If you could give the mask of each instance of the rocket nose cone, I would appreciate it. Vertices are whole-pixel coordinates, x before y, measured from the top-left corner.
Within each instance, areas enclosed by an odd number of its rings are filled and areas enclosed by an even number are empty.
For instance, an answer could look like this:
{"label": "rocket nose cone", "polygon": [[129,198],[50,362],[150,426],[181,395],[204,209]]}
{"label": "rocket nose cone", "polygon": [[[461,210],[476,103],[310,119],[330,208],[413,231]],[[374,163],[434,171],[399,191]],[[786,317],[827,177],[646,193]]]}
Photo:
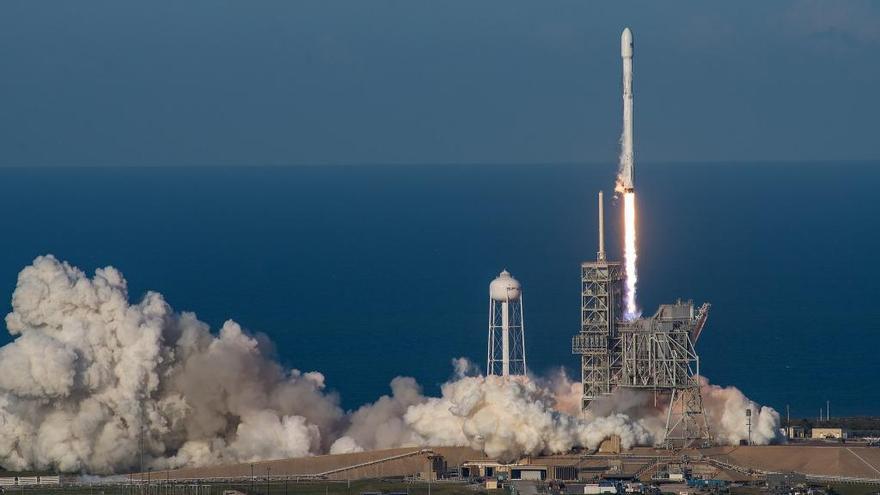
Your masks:
{"label": "rocket nose cone", "polygon": [[621,37],[621,56],[625,58],[631,58],[633,55],[633,39],[631,30],[627,26],[624,30]]}

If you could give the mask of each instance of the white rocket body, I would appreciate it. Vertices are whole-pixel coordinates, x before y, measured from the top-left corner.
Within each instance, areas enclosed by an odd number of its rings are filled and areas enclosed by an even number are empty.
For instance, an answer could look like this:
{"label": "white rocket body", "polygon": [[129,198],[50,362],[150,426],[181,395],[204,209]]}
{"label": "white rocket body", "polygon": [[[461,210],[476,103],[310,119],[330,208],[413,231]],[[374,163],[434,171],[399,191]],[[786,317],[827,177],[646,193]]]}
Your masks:
{"label": "white rocket body", "polygon": [[624,28],[621,39],[621,53],[623,65],[623,131],[621,141],[622,146],[621,155],[621,170],[619,182],[619,188],[625,193],[634,191],[633,170],[634,157],[633,152],[633,87],[632,78],[633,56],[633,37],[629,28]]}

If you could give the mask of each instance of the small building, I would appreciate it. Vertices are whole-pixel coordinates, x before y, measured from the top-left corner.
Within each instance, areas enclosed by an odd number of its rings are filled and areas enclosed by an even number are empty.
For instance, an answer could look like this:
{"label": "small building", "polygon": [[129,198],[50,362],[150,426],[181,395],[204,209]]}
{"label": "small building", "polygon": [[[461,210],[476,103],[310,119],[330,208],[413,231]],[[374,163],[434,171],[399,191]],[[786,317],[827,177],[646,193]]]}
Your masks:
{"label": "small building", "polygon": [[807,438],[807,432],[805,427],[800,425],[792,425],[784,428],[784,432],[785,436],[789,439],[802,439]]}
{"label": "small building", "polygon": [[490,478],[496,477],[501,472],[504,465],[494,460],[485,459],[483,460],[474,460],[463,463],[460,469],[461,478],[477,478],[481,477]]}
{"label": "small building", "polygon": [[592,495],[613,494],[617,494],[618,492],[617,486],[612,482],[608,481],[601,481],[597,483],[591,483],[584,485],[583,491],[584,495]]}
{"label": "small building", "polygon": [[546,481],[548,470],[547,466],[527,465],[517,465],[515,466],[510,466],[510,480],[536,481]]}
{"label": "small building", "polygon": [[644,485],[640,482],[628,482],[623,484],[623,492],[626,494],[644,494]]}
{"label": "small building", "polygon": [[579,479],[579,468],[574,465],[568,465],[564,466],[549,466],[549,470],[548,475],[551,479],[559,481],[575,481]]}
{"label": "small building", "polygon": [[822,428],[814,427],[811,434],[811,438],[816,439],[845,439],[849,437],[849,432],[847,429],[838,427],[824,427]]}
{"label": "small building", "polygon": [[[517,481],[544,481],[548,480],[548,474],[558,474],[555,468],[551,471],[551,466],[544,465],[520,464],[503,464],[493,460],[485,459],[481,460],[466,461],[462,465],[460,471],[462,477],[470,479],[475,478],[495,479],[502,481],[506,480]],[[564,474],[576,476],[576,472],[574,473],[564,472]]]}
{"label": "small building", "polygon": [[61,477],[57,475],[53,476],[50,475],[46,476],[39,476],[39,485],[61,485]]}

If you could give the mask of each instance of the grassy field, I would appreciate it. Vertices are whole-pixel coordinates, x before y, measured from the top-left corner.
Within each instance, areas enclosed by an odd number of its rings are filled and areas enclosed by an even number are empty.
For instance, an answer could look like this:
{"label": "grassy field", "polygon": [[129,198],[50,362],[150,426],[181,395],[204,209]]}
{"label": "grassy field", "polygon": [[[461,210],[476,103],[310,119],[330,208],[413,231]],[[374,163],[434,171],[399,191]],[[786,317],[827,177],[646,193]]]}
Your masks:
{"label": "grassy field", "polygon": [[[874,495],[880,493],[880,485],[872,484],[835,484],[826,486],[818,485],[813,485],[817,488],[830,489],[829,493],[834,493],[838,495]],[[758,487],[733,487],[729,490],[731,495],[759,495],[766,494],[766,491]]]}
{"label": "grassy field", "polygon": [[880,493],[880,485],[854,484],[834,484],[830,485],[830,489],[834,491],[834,493],[841,495],[863,495],[876,494]]}

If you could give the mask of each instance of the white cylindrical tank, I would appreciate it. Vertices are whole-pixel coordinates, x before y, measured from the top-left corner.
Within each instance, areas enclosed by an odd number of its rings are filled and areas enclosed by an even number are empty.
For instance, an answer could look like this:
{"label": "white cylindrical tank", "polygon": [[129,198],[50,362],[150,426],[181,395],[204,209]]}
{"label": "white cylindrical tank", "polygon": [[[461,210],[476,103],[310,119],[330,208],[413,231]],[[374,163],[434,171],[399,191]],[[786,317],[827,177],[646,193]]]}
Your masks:
{"label": "white cylindrical tank", "polygon": [[489,290],[490,296],[493,300],[500,302],[518,300],[521,294],[521,285],[516,279],[512,277],[508,271],[504,270],[490,284]]}

